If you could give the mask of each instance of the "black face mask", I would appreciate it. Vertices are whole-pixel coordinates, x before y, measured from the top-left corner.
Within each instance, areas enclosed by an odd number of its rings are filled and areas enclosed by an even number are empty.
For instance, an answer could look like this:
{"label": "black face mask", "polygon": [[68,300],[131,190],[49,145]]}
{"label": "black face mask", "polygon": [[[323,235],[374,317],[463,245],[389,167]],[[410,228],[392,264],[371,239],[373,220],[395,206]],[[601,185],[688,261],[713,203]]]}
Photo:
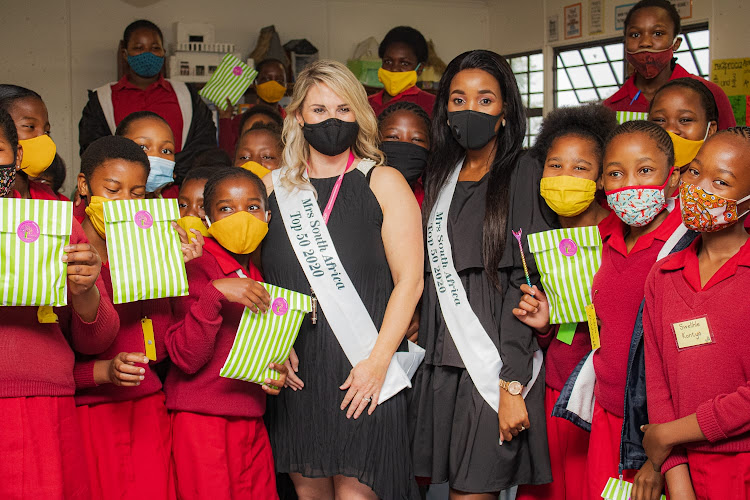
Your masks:
{"label": "black face mask", "polygon": [[409,184],[416,182],[422,175],[427,163],[428,150],[416,144],[409,142],[386,141],[381,144],[380,148],[386,157],[386,165],[390,166],[400,171]]}
{"label": "black face mask", "polygon": [[455,139],[464,149],[475,150],[480,149],[489,143],[497,134],[495,127],[498,121],[503,114],[494,115],[468,110],[448,112],[448,120],[451,131]]}
{"label": "black face mask", "polygon": [[317,151],[327,156],[336,156],[344,152],[355,143],[359,130],[359,126],[357,122],[348,122],[335,118],[331,118],[322,122],[315,124],[309,124],[305,123],[303,127],[303,134],[308,143]]}

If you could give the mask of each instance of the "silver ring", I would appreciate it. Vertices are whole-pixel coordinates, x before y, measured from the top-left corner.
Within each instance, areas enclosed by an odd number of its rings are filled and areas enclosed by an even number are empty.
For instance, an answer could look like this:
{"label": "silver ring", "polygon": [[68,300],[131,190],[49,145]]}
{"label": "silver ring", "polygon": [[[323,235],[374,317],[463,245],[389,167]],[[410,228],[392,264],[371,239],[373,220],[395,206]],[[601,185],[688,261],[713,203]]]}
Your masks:
{"label": "silver ring", "polygon": [[372,398],[371,397],[367,397],[362,399],[367,402],[371,402],[372,400]]}

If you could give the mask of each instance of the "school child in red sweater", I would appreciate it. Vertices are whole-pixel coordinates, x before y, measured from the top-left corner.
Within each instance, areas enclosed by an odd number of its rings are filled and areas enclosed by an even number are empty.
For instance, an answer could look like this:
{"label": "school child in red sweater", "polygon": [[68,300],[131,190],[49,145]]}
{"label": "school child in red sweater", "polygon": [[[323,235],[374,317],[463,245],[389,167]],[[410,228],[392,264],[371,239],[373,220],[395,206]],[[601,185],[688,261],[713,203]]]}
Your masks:
{"label": "school child in red sweater", "polygon": [[[104,350],[110,345],[119,326],[119,321],[100,276],[101,260],[95,247],[89,244],[79,223],[73,220],[72,235],[62,260],[67,261],[68,306],[53,309],[57,318],[41,316],[39,307],[0,306],[0,412],[0,499],[89,499],[90,495],[86,460],[73,397],[75,391],[73,350],[93,355]],[[0,108],[0,197],[21,197],[11,191],[23,153],[18,144],[15,125],[9,114]]]}
{"label": "school child in red sweater", "polygon": [[171,413],[173,436],[173,454],[178,496],[183,499],[277,498],[273,460],[268,436],[263,421],[266,394],[277,394],[286,381],[286,367],[272,363],[269,367],[279,372],[278,380],[269,380],[262,386],[239,380],[220,377],[219,373],[231,349],[244,308],[248,307],[254,312],[266,312],[271,298],[259,282],[262,276],[250,261],[250,255],[257,247],[267,232],[267,222],[271,215],[267,208],[267,197],[264,183],[251,172],[238,168],[218,170],[207,182],[204,191],[204,209],[212,238],[206,238],[203,255],[187,264],[190,295],[174,299],[175,318],[182,318],[167,331],[166,346],[173,365],[165,382],[167,405]]}
{"label": "school child in red sweater", "polygon": [[682,218],[686,226],[700,233],[690,247],[659,262],[649,274],[646,284],[644,326],[649,425],[645,425],[644,447],[653,465],[663,471],[673,499],[750,499],[750,353],[745,339],[750,311],[750,303],[744,299],[750,277],[750,238],[742,223],[750,209],[750,127],[738,127],[719,132],[708,140],[688,168],[680,188]]}
{"label": "school child in red sweater", "polygon": [[[603,196],[601,175],[604,144],[608,134],[618,126],[614,112],[600,105],[556,109],[545,118],[531,154],[544,163],[540,192],[548,204],[558,215],[560,226],[564,228],[597,226],[611,213],[599,203]],[[545,399],[547,434],[554,482],[542,485],[520,485],[517,496],[519,500],[543,499],[576,500],[581,498],[586,471],[586,460],[590,434],[566,419],[551,416],[551,412],[565,383],[579,362],[592,349],[587,323],[579,323],[570,345],[556,338],[560,325],[550,326],[549,304],[544,293],[535,286],[533,298],[527,285],[522,285],[522,290],[526,293],[513,313],[520,320],[536,330],[540,345],[546,349],[546,391]]]}
{"label": "school child in red sweater", "polygon": [[[587,475],[583,499],[599,499],[609,477],[618,477],[618,470],[628,358],[634,326],[643,297],[645,280],[661,249],[681,222],[679,206],[669,213],[666,209],[666,198],[675,191],[679,181],[679,170],[674,168],[674,154],[671,140],[667,132],[653,122],[633,121],[621,125],[610,135],[604,151],[602,180],[608,203],[614,212],[599,224],[603,245],[601,266],[594,278],[592,290],[593,303],[600,326],[601,347],[594,354],[594,369],[596,377],[595,402],[587,460]],[[663,478],[648,460],[639,471],[624,470],[624,479],[634,481],[633,498],[637,500],[650,499],[657,500],[663,489]]]}
{"label": "school child in red sweater", "polygon": [[[171,444],[170,425],[160,381],[146,354],[146,337],[152,330],[156,363],[165,359],[164,336],[172,321],[169,299],[128,302],[114,306],[120,319],[120,328],[114,341],[107,350],[95,356],[79,356],[75,367],[76,403],[89,465],[89,473],[93,498],[108,499],[130,494],[139,498],[162,499],[175,497],[170,467]],[[109,269],[103,211],[104,203],[115,200],[141,199],[145,197],[149,166],[148,158],[139,145],[124,137],[108,136],[95,140],[81,157],[81,172],[78,177],[78,191],[88,202],[82,226],[87,236],[102,257],[102,277],[108,292],[112,294],[112,279]]]}
{"label": "school child in red sweater", "polygon": [[281,130],[273,124],[256,123],[239,137],[234,157],[234,166],[244,168],[263,178],[269,171],[278,169],[281,165],[283,146],[281,138]]}

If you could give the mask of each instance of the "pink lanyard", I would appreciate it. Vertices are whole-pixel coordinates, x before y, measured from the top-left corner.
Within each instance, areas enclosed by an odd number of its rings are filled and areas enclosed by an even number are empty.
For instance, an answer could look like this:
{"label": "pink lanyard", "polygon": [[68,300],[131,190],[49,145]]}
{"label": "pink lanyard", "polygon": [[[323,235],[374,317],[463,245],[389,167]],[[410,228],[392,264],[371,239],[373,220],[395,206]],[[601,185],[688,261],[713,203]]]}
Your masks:
{"label": "pink lanyard", "polygon": [[343,178],[346,173],[354,162],[355,157],[350,148],[348,161],[346,166],[344,170],[340,175],[337,180],[333,188],[332,192],[325,208],[323,212],[323,217],[326,224],[327,225],[336,200],[339,193]]}

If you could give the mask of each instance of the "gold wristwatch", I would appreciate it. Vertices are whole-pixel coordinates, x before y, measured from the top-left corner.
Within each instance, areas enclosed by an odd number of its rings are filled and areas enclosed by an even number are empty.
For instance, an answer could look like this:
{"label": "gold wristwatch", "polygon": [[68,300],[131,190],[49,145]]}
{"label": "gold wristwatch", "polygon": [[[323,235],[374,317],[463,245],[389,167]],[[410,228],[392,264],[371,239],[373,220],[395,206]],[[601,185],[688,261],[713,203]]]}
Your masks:
{"label": "gold wristwatch", "polygon": [[516,396],[521,394],[523,390],[523,386],[520,382],[516,381],[510,381],[510,382],[499,379],[499,386],[503,389],[507,391],[511,395]]}

